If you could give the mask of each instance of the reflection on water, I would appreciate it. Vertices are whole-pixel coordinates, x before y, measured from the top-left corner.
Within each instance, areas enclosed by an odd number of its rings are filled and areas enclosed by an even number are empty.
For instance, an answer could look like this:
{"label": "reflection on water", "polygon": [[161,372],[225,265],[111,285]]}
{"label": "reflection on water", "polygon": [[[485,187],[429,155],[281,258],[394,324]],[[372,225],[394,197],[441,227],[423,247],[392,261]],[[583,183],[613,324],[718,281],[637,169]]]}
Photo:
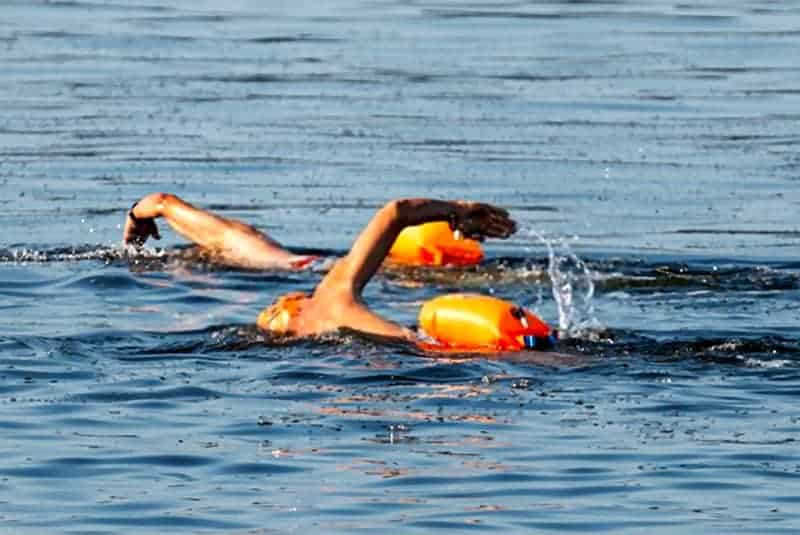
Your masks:
{"label": "reflection on water", "polygon": [[[800,71],[796,64],[800,10],[790,3],[460,2],[303,3],[227,2],[35,2],[12,0],[0,3],[0,53],[2,61],[0,138],[0,435],[0,533],[75,533],[428,532],[793,533],[800,524],[797,450],[800,293],[797,130]],[[420,303],[440,293],[465,290],[489,293],[530,306],[566,334],[556,353],[433,356],[344,333],[302,342],[270,339],[252,326],[257,313],[279,294],[311,290],[380,204],[403,197],[477,198],[507,206],[524,230],[505,242],[487,244],[487,262],[476,268],[435,270],[386,266],[366,289],[369,305],[406,325],[414,324]],[[294,273],[232,270],[187,248],[172,233],[137,254],[119,246],[123,214],[133,201],[151,191],[169,191],[230,217],[244,219],[289,246],[329,259],[312,270]]]}

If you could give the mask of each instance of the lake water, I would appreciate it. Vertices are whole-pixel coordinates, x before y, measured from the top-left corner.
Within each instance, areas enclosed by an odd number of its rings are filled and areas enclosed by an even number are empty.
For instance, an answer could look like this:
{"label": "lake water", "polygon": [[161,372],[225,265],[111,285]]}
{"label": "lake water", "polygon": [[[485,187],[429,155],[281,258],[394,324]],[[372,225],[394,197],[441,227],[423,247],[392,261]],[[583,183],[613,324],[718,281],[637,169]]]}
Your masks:
{"label": "lake water", "polygon": [[[800,532],[800,187],[800,6],[795,2],[380,1],[266,2],[258,0],[2,1],[0,11],[0,533],[86,534],[137,533],[727,533],[787,534]],[[281,293],[312,288],[323,273],[241,272],[187,260],[176,252],[184,243],[168,230],[141,255],[128,255],[119,244],[124,213],[134,200],[151,191],[169,191],[221,214],[246,220],[293,248],[340,256],[375,210],[392,197],[476,198],[509,207],[521,230],[507,242],[488,243],[486,264],[468,270],[386,270],[369,285],[366,297],[375,310],[412,325],[421,302],[437,294],[466,289],[499,295],[529,306],[569,335],[559,347],[564,356],[437,360],[347,335],[289,345],[270,345],[252,325],[258,312]]]}

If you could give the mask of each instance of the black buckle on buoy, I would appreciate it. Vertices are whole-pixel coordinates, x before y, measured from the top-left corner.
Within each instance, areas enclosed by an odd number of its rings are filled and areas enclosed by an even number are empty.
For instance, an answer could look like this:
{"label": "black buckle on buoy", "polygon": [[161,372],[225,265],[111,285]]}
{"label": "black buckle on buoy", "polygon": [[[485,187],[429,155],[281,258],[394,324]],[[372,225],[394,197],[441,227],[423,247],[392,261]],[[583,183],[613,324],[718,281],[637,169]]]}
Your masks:
{"label": "black buckle on buoy", "polygon": [[524,328],[528,328],[529,326],[524,308],[520,307],[515,307],[511,309],[511,315],[515,318],[521,323]]}

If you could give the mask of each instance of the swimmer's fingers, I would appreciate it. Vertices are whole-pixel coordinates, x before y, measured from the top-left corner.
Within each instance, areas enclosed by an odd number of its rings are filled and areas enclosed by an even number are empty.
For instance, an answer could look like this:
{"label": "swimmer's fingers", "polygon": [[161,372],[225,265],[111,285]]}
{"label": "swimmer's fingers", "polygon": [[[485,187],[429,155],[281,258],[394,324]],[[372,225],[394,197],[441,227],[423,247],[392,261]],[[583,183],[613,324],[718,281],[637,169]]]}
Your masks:
{"label": "swimmer's fingers", "polygon": [[133,242],[135,234],[133,227],[135,226],[135,223],[131,220],[130,215],[126,215],[126,218],[123,233],[123,243],[128,244]]}
{"label": "swimmer's fingers", "polygon": [[160,240],[161,238],[159,231],[154,219],[147,219],[147,225],[149,226],[148,231],[149,235],[150,235],[156,240]]}
{"label": "swimmer's fingers", "polygon": [[506,239],[512,235],[516,230],[516,224],[512,221],[508,222],[491,222],[484,230],[485,235],[489,237],[502,239]]}
{"label": "swimmer's fingers", "polygon": [[510,217],[507,211],[501,208],[481,203],[461,203],[462,212],[456,220],[454,225],[465,237],[481,241],[486,237],[506,239],[516,231],[516,224]]}
{"label": "swimmer's fingers", "polygon": [[465,237],[477,241],[483,241],[487,238],[506,239],[512,234],[506,227],[484,227],[477,230],[462,232]]}
{"label": "swimmer's fingers", "polygon": [[156,224],[154,218],[135,218],[129,213],[126,218],[125,226],[123,234],[123,240],[125,244],[131,244],[137,246],[143,245],[147,240],[151,236],[158,241],[161,237]]}
{"label": "swimmer's fingers", "polygon": [[290,269],[300,270],[308,268],[314,261],[321,257],[317,255],[305,255],[303,256],[299,256],[289,261]]}
{"label": "swimmer's fingers", "polygon": [[516,232],[516,222],[512,219],[510,217],[507,211],[500,209],[495,209],[492,207],[494,209],[488,216],[484,224],[484,231],[487,237],[506,239],[512,234]]}
{"label": "swimmer's fingers", "polygon": [[485,205],[477,203],[460,203],[461,211],[455,219],[451,223],[451,227],[458,231],[466,238],[481,241],[484,237],[484,228],[486,225],[489,214],[488,207]]}

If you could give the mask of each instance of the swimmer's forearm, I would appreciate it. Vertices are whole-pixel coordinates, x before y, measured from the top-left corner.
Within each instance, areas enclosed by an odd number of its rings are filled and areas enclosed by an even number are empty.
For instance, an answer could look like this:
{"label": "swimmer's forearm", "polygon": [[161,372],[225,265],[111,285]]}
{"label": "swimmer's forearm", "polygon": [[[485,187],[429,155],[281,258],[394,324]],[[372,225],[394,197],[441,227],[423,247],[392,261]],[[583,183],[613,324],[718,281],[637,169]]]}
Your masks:
{"label": "swimmer's forearm", "polygon": [[367,264],[367,272],[372,273],[382,262],[400,232],[406,227],[428,222],[448,220],[457,215],[459,204],[456,202],[419,198],[392,200],[380,209],[357,238],[348,256],[353,259],[356,266]]}
{"label": "swimmer's forearm", "polygon": [[218,218],[212,215],[204,218],[206,224],[201,226],[197,225],[197,215],[203,212],[174,194],[157,192],[147,195],[134,204],[131,209],[131,213],[135,219],[149,219],[164,218],[170,226],[179,234],[193,242],[203,245],[209,234],[213,235]]}
{"label": "swimmer's forearm", "polygon": [[417,225],[430,222],[439,221],[448,221],[459,215],[460,204],[455,201],[447,201],[431,199],[416,198],[418,199],[404,199],[395,201],[397,217],[398,221],[402,227]]}
{"label": "swimmer's forearm", "polygon": [[162,217],[179,234],[193,242],[202,246],[210,246],[220,241],[220,236],[228,226],[226,220],[196,207],[173,194],[160,192],[150,194],[144,197],[135,204],[131,211],[136,219],[157,218]]}
{"label": "swimmer's forearm", "polygon": [[318,288],[324,291],[328,288],[347,288],[354,296],[360,296],[363,288],[382,263],[398,235],[405,227],[433,221],[448,220],[452,215],[458,213],[458,203],[429,199],[402,199],[389,202],[380,209],[356,239],[347,256],[333,268],[323,280]]}
{"label": "swimmer's forearm", "polygon": [[447,221],[453,231],[457,231],[463,236],[474,239],[495,238],[506,239],[516,231],[516,224],[505,209],[485,203],[465,201],[444,201],[424,199],[407,199],[396,202],[399,226],[403,227],[437,221]]}
{"label": "swimmer's forearm", "polygon": [[[212,252],[230,265],[252,268],[280,267],[290,269],[295,269],[309,262],[309,257],[295,255],[267,236],[248,224],[232,219],[227,219],[195,206],[172,194],[166,193],[153,193],[144,197],[132,207],[131,213],[136,220],[147,222],[155,230],[155,226],[152,220],[162,217],[174,231],[194,244]],[[138,238],[142,243],[147,237],[147,233],[140,237],[128,229],[131,225],[130,217],[126,225],[126,243]]]}

